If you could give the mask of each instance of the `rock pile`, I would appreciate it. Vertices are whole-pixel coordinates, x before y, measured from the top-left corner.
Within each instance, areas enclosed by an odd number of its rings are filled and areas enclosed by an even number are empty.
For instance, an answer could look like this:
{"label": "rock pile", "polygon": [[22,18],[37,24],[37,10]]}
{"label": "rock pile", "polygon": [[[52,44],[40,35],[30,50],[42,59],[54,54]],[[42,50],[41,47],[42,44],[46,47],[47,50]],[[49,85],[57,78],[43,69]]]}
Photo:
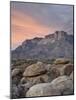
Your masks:
{"label": "rock pile", "polygon": [[53,96],[56,95],[54,96],[59,95],[63,95],[67,94],[65,95],[69,94],[73,94],[73,84],[71,79],[67,76],[61,76],[55,79],[50,83],[44,83],[35,85],[30,88],[26,94],[26,97],[30,97],[43,96]]}
{"label": "rock pile", "polygon": [[[38,61],[34,63],[28,64],[29,62],[26,64],[29,66],[25,66],[27,65],[22,63],[22,67],[21,69],[21,65],[16,66],[11,69],[11,79],[12,77],[11,84],[11,98],[15,99],[16,98],[33,97],[44,96],[48,96],[65,95],[69,95],[74,94],[74,88],[73,84],[74,78],[74,66],[70,61],[70,60],[59,58],[60,59],[56,59],[53,63],[52,61],[52,65],[50,62],[49,64]],[[14,66],[14,65],[15,64],[11,65]]]}
{"label": "rock pile", "polygon": [[32,82],[34,84],[46,82],[48,82],[48,75],[46,74],[47,72],[46,68],[45,70],[45,66],[42,62],[38,62],[35,64],[33,64],[27,67],[24,72],[23,75],[26,79],[28,82]]}

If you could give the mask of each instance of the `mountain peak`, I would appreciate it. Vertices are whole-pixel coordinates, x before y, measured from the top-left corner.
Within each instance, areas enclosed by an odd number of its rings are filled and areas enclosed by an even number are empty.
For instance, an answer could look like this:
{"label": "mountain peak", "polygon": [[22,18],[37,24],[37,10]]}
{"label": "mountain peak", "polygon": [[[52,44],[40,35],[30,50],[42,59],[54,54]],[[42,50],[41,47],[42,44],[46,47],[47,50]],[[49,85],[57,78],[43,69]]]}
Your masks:
{"label": "mountain peak", "polygon": [[56,31],[55,33],[47,35],[43,38],[35,37],[35,38],[24,41],[21,46],[17,47],[13,52],[12,50],[12,55],[13,59],[28,59],[26,58],[31,59],[46,59],[46,58],[48,59],[60,57],[72,58],[73,56],[73,41],[74,37],[70,35],[69,36],[66,32],[62,31]]}
{"label": "mountain peak", "polygon": [[58,40],[62,38],[66,38],[64,37],[68,34],[66,32],[62,31],[56,31],[56,32],[45,36],[45,38],[49,39],[47,38],[49,38]]}
{"label": "mountain peak", "polygon": [[55,38],[59,40],[59,39],[64,38],[66,37],[67,33],[63,31],[56,31],[55,34]]}

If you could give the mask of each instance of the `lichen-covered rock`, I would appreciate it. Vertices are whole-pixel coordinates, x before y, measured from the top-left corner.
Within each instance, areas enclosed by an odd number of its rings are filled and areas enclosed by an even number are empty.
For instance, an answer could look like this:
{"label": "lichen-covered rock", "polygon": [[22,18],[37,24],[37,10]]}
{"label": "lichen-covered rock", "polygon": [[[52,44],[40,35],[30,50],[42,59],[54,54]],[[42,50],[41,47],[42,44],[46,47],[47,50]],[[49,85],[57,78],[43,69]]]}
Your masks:
{"label": "lichen-covered rock", "polygon": [[26,68],[24,74],[23,72],[23,76],[27,77],[40,75],[46,73],[46,70],[43,63],[39,62],[35,64],[33,64],[31,65]]}
{"label": "lichen-covered rock", "polygon": [[68,59],[63,58],[59,58],[57,59],[52,63],[57,64],[66,64],[70,62]]}

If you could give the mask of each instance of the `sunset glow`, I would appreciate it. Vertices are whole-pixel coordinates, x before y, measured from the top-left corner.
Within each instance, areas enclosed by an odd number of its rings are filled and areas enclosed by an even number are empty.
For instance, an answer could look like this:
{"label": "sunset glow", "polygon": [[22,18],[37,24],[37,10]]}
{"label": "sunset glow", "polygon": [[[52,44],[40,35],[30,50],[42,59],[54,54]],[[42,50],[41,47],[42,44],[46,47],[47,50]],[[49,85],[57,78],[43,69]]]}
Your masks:
{"label": "sunset glow", "polygon": [[15,45],[18,43],[20,43],[25,40],[28,39],[30,39],[36,37],[42,37],[49,33],[51,31],[52,32],[56,29],[49,27],[44,26],[46,25],[41,25],[38,23],[39,22],[35,20],[31,17],[27,15],[25,15],[22,13],[17,11],[13,11],[15,12],[12,12],[11,23],[12,38],[12,44]]}
{"label": "sunset glow", "polygon": [[[53,32],[60,29],[60,30],[65,29],[65,26],[68,25],[69,25],[67,21],[66,23],[66,20],[64,20],[64,15],[67,16],[71,13],[70,12],[69,10],[68,13],[60,11],[59,6],[54,5],[56,6],[54,8],[56,7],[59,9],[55,9],[53,13],[53,7],[52,5],[51,5],[47,7],[42,5],[42,8],[40,8],[40,4],[36,5],[38,4],[34,4],[30,3],[31,4],[26,3],[18,3],[12,2],[11,5],[11,35],[12,49],[16,48],[19,45],[25,40],[34,38],[35,37],[44,37],[44,36]],[[59,13],[62,13],[63,16],[59,16],[58,12]],[[66,8],[66,6],[64,7],[61,9]],[[69,17],[65,17],[66,18],[70,19],[69,18]],[[67,26],[68,28],[66,29],[69,29],[69,26]],[[71,24],[70,27],[72,28]],[[73,19],[71,18],[70,18],[71,20]],[[24,4],[24,6],[22,5]]]}

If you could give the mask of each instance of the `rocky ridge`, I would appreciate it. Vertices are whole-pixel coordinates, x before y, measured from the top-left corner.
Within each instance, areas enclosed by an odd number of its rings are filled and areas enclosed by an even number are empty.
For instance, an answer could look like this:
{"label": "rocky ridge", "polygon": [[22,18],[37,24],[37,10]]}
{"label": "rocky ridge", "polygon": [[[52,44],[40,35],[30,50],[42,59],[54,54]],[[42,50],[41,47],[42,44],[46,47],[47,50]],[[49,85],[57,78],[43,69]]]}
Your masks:
{"label": "rocky ridge", "polygon": [[56,32],[45,36],[44,38],[39,38],[37,37],[33,39],[27,40],[22,43],[23,44],[19,46],[14,50],[12,52],[12,59],[39,59],[37,60],[42,59],[46,59],[46,58],[48,59],[65,57],[63,58],[73,58],[73,39],[74,39],[73,35],[68,35],[66,32],[62,31],[56,31]]}

